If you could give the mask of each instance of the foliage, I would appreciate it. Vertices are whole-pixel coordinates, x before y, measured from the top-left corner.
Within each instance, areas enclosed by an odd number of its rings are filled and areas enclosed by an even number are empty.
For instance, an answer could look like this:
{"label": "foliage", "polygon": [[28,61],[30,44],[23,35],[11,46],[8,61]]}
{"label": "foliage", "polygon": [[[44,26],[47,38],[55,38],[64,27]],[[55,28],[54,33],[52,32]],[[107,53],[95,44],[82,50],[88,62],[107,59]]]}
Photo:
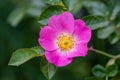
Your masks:
{"label": "foliage", "polygon": [[[56,72],[56,68],[44,59],[41,60],[40,65],[41,72],[39,72],[39,64],[38,64],[41,58],[43,58],[44,52],[44,51],[41,47],[25,48],[21,48],[23,47],[30,47],[38,45],[37,41],[39,29],[41,27],[44,25],[47,25],[47,20],[48,22],[49,17],[55,14],[59,14],[63,12],[64,11],[69,11],[73,13],[76,15],[81,14],[85,16],[77,17],[82,19],[86,22],[87,26],[91,28],[93,31],[93,38],[90,44],[94,45],[97,48],[112,53],[116,53],[117,56],[120,50],[118,49],[120,45],[120,44],[116,44],[119,42],[120,38],[120,1],[118,0],[108,0],[110,1],[104,0],[16,0],[18,1],[12,0],[3,0],[5,1],[0,1],[0,7],[1,11],[3,11],[0,15],[1,19],[0,20],[0,42],[1,46],[0,47],[0,69],[1,72],[0,76],[0,80],[47,80],[45,79],[51,80],[49,79],[58,80],[71,80],[69,79],[75,80],[79,80],[77,79],[83,80],[83,78],[86,80],[104,80],[104,78],[108,77],[112,80],[117,79],[115,80],[120,79],[119,74],[120,61],[119,60],[115,60],[112,64],[104,66],[107,61],[103,57],[99,57],[95,58],[91,53],[86,58],[81,60],[77,59],[69,66],[67,67],[58,69],[58,73]],[[20,72],[16,70],[19,70],[18,68],[6,67],[6,63],[7,64],[11,54],[11,52],[13,52],[12,56],[9,62],[9,65],[18,66],[22,64],[24,66],[20,66]],[[80,70],[83,71],[79,74],[80,73],[79,72],[75,75],[71,73],[73,73]],[[92,70],[93,76],[88,76],[92,74],[88,73]],[[93,58],[96,59],[97,62],[93,63]],[[33,62],[33,63],[28,62],[31,58]],[[87,68],[89,66],[90,70],[86,69],[86,70],[83,68]],[[63,75],[63,79],[59,76]],[[77,66],[72,66],[72,64],[74,64]],[[112,61],[110,60],[109,59],[108,63]],[[102,64],[103,65],[98,65],[98,63]],[[35,59],[32,59],[36,57],[39,57]],[[82,63],[80,63],[76,61],[80,61]],[[82,10],[79,12],[80,8]],[[77,75],[78,73],[79,75],[78,77]],[[14,50],[18,49],[17,51]],[[8,22],[9,24],[6,23]],[[34,64],[35,61],[35,66]],[[87,64],[82,64],[85,63]],[[92,66],[95,65],[94,67]],[[80,76],[83,75],[82,77]]]}
{"label": "foliage", "polygon": [[56,67],[48,62],[45,58],[44,56],[41,61],[40,66],[41,70],[46,78],[49,80],[53,77],[56,71]]}
{"label": "foliage", "polygon": [[18,66],[31,59],[35,57],[43,56],[44,55],[43,50],[39,47],[34,47],[30,49],[28,48],[20,49],[13,53],[13,54],[8,65]]}
{"label": "foliage", "polygon": [[60,6],[56,5],[58,6],[50,6],[42,12],[39,18],[39,23],[41,23],[43,25],[47,25],[49,17],[55,14],[59,14],[62,13],[62,8],[64,7]]}

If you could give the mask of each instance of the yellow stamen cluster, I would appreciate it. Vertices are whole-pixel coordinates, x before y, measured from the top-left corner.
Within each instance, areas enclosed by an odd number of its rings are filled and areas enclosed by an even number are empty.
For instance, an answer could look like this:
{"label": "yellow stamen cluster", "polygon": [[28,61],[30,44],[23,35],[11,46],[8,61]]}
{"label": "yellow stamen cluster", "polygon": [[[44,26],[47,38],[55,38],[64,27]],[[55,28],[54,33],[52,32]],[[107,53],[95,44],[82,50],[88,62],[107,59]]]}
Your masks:
{"label": "yellow stamen cluster", "polygon": [[68,35],[66,34],[67,35],[61,34],[58,38],[57,42],[58,46],[61,51],[68,51],[73,48],[75,44],[75,40],[74,40],[73,36]]}

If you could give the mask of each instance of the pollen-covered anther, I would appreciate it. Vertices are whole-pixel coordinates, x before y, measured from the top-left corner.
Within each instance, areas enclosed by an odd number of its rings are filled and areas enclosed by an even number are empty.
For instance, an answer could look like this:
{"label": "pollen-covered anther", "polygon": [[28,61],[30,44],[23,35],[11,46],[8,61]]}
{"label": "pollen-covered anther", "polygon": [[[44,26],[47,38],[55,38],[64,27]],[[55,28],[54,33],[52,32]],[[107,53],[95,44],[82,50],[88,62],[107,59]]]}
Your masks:
{"label": "pollen-covered anther", "polygon": [[57,44],[60,50],[63,51],[67,51],[71,50],[74,46],[75,45],[75,41],[73,37],[73,36],[66,34],[68,35],[61,34],[57,39]]}

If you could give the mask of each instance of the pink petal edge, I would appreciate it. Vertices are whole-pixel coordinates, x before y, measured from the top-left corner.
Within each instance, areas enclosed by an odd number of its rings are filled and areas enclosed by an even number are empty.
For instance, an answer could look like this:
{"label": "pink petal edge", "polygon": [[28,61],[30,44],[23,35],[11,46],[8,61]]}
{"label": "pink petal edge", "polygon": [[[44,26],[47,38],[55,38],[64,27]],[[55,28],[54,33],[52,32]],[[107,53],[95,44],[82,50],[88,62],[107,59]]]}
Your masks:
{"label": "pink petal edge", "polygon": [[45,56],[48,61],[49,62],[55,65],[55,66],[59,66],[60,67],[65,66],[71,63],[72,62],[72,58],[67,58],[66,54],[62,53],[61,53],[57,50],[53,50],[55,51],[45,51]]}
{"label": "pink petal edge", "polygon": [[90,41],[91,35],[91,29],[85,25],[84,21],[80,20],[75,20],[75,29],[73,35],[79,40],[77,41],[84,42],[88,43]]}
{"label": "pink petal edge", "polygon": [[49,26],[56,30],[57,31],[63,33],[61,32],[66,32],[72,34],[74,30],[74,19],[71,13],[69,12],[65,12],[60,15],[54,15],[51,17],[50,18],[48,21],[48,26]]}
{"label": "pink petal edge", "polygon": [[87,47],[87,43],[78,43],[80,44],[76,44],[74,48],[67,53],[67,57],[69,58],[78,57],[82,57],[86,56],[88,48]]}
{"label": "pink petal edge", "polygon": [[46,50],[50,51],[54,50],[58,48],[56,45],[55,40],[57,37],[57,32],[54,31],[51,27],[47,26],[46,26],[42,28],[39,34],[40,34],[40,36],[38,40],[39,44]]}

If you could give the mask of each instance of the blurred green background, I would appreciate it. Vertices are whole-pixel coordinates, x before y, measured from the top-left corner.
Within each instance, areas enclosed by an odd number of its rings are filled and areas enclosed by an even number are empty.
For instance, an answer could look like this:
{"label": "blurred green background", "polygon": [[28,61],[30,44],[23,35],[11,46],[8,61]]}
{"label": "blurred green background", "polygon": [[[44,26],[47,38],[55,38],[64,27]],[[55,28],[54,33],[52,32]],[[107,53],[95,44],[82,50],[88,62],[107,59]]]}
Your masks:
{"label": "blurred green background", "polygon": [[[31,60],[24,64],[18,67],[8,66],[8,63],[13,52],[18,49],[23,48],[30,48],[39,45],[38,42],[39,32],[41,24],[38,23],[38,19],[42,11],[50,5],[51,4],[48,4],[47,0],[0,0],[0,80],[46,80],[40,70],[40,58],[36,58]],[[114,55],[119,54],[120,54],[120,44],[119,40],[120,36],[120,5],[119,0],[77,0],[80,2],[75,3],[76,7],[71,12],[74,14],[75,18],[82,18],[87,15],[97,15],[104,16],[107,22],[108,19],[109,24],[105,26],[101,26],[99,29],[95,29],[92,33],[92,38],[90,43],[89,46],[93,46],[97,49],[105,51],[110,53]],[[85,76],[86,77],[94,76],[93,75],[91,70],[94,65],[99,64],[100,64],[104,66],[108,60],[109,59],[101,55],[96,54],[92,52],[88,52],[87,56],[83,58],[75,58],[73,62],[69,65],[65,67],[58,68],[56,73],[52,80],[84,80]],[[114,77],[118,79],[116,80],[120,80],[120,73],[118,73],[118,75]],[[111,28],[106,30],[107,29],[105,28],[111,26],[115,26],[111,31]]]}

